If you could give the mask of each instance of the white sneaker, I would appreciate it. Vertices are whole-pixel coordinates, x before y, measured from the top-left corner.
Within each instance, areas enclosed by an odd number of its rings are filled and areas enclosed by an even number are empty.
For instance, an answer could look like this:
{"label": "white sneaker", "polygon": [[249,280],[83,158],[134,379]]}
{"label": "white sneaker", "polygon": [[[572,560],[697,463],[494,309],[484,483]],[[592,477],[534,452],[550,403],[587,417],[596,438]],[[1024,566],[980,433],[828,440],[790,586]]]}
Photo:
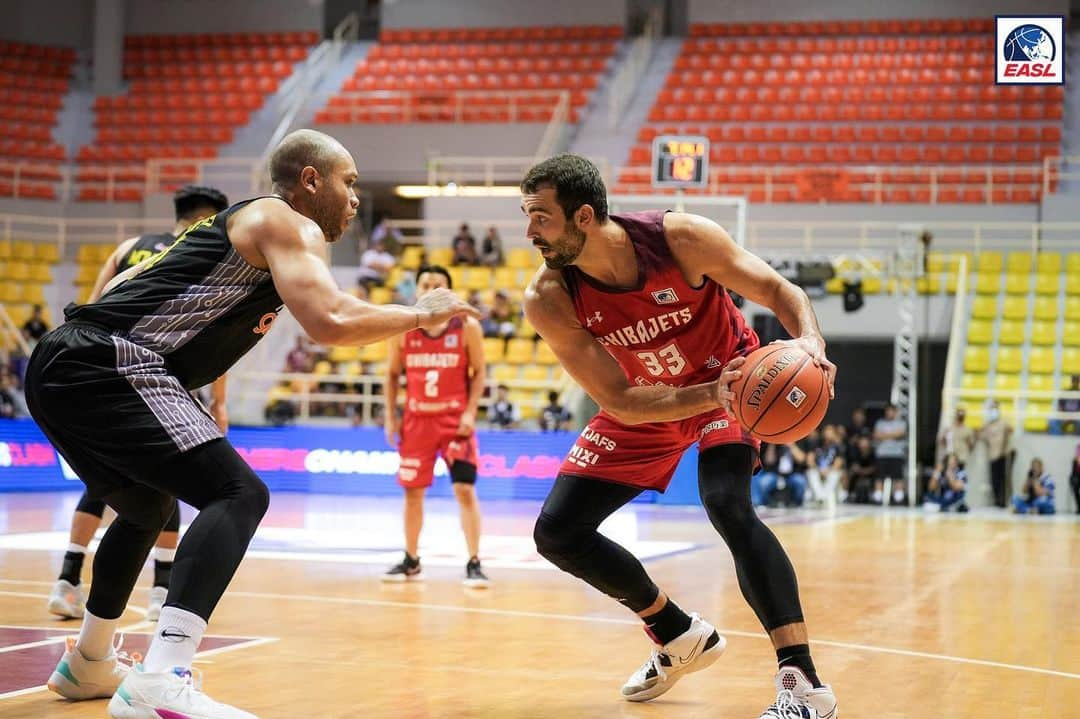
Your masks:
{"label": "white sneaker", "polygon": [[148,608],[146,616],[146,620],[152,622],[157,622],[159,618],[168,594],[168,589],[164,587],[155,586],[150,589]]}
{"label": "white sneaker", "polygon": [[103,660],[88,660],[78,650],[74,636],[66,639],[66,651],[50,677],[47,684],[49,690],[65,698],[73,700],[82,700],[111,697],[130,670],[130,665],[119,660],[131,661],[127,655],[117,651]]}
{"label": "white sneaker", "polygon": [[829,684],[815,689],[802,670],[795,667],[784,667],[776,674],[775,683],[778,692],[776,702],[768,708],[758,719],[838,719],[838,703]]}
{"label": "white sneaker", "polygon": [[704,669],[717,660],[726,647],[726,639],[717,633],[714,627],[703,620],[696,613],[691,615],[692,622],[688,630],[664,646],[654,648],[650,657],[627,681],[621,689],[622,697],[630,701],[647,701],[657,697],[669,690],[684,675]]}
{"label": "white sneaker", "polygon": [[201,681],[188,670],[178,667],[169,672],[159,673],[145,673],[140,665],[136,665],[119,686],[108,705],[108,715],[113,719],[257,719],[255,715],[212,700],[200,690]]}
{"label": "white sneaker", "polygon": [[47,608],[50,613],[63,617],[79,619],[84,617],[85,611],[85,600],[80,586],[71,585],[67,580],[60,579],[55,584],[48,599]]}

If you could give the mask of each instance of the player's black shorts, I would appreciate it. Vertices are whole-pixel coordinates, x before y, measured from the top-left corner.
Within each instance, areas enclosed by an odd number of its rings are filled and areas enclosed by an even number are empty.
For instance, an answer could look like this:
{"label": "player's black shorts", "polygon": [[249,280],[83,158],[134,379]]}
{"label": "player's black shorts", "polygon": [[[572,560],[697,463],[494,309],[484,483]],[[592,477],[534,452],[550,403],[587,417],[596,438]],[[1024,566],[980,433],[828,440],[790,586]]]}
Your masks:
{"label": "player's black shorts", "polygon": [[98,326],[79,321],[65,323],[41,339],[29,360],[25,383],[27,403],[34,420],[87,486],[87,493],[96,499],[133,483],[153,484],[154,471],[171,457],[223,436],[209,414],[190,396],[179,380],[168,372],[164,358]]}

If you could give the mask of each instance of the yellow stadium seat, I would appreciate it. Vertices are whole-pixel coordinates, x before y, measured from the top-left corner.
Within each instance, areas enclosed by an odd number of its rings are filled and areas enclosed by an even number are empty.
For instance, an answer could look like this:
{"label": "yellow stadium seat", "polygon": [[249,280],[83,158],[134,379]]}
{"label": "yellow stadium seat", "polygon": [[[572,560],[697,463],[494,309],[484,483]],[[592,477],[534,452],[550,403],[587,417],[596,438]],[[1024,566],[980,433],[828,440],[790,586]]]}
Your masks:
{"label": "yellow stadium seat", "polygon": [[1062,264],[1062,258],[1059,252],[1039,252],[1037,260],[1037,272],[1044,273],[1056,274],[1061,272]]}
{"label": "yellow stadium seat", "polygon": [[49,265],[41,262],[36,262],[30,265],[30,279],[37,282],[48,284],[52,282],[52,278]]}
{"label": "yellow stadium seat", "polygon": [[972,320],[968,327],[967,340],[970,345],[990,345],[993,339],[993,326],[990,321],[980,320]]}
{"label": "yellow stadium seat", "polygon": [[1055,373],[1056,363],[1055,350],[1051,348],[1038,347],[1034,347],[1029,350],[1028,361],[1028,369],[1030,373],[1047,375]]}
{"label": "yellow stadium seat", "polygon": [[424,253],[424,247],[417,245],[408,245],[403,248],[400,261],[401,267],[412,270],[418,269],[422,264]]}
{"label": "yellow stadium seat", "polygon": [[833,277],[825,281],[825,289],[828,294],[843,294],[845,281],[843,277]]}
{"label": "yellow stadium seat", "polygon": [[96,260],[98,264],[105,262],[112,254],[116,247],[115,245],[109,244],[99,244],[95,246]]}
{"label": "yellow stadium seat", "polygon": [[966,408],[966,424],[974,430],[980,430],[985,423],[981,402],[979,403],[973,403]]}
{"label": "yellow stadium seat", "polygon": [[5,239],[0,240],[0,258],[7,259],[13,257],[13,244],[11,240]]}
{"label": "yellow stadium seat", "polygon": [[1071,297],[1080,295],[1080,273],[1071,273],[1066,275],[1065,286],[1066,295]]}
{"label": "yellow stadium seat", "polygon": [[1044,297],[1040,296],[1035,298],[1034,313],[1035,318],[1041,320],[1056,320],[1059,314],[1057,297]]}
{"label": "yellow stadium seat", "polygon": [[1062,361],[1061,365],[1063,373],[1070,374],[1080,374],[1080,348],[1071,347],[1067,347],[1062,350]]}
{"label": "yellow stadium seat", "polygon": [[972,300],[971,307],[972,317],[980,319],[994,319],[997,315],[997,307],[998,303],[996,297],[981,297],[977,296]]}
{"label": "yellow stadium seat", "polygon": [[932,295],[941,293],[942,284],[940,276],[936,275],[928,275],[917,279],[916,283],[917,291],[921,294],[925,295],[929,294]]}
{"label": "yellow stadium seat", "polygon": [[460,299],[467,302],[471,294],[471,291],[463,288],[453,289],[454,294]]}
{"label": "yellow stadium seat", "polygon": [[515,335],[516,337],[528,339],[532,339],[536,337],[536,331],[526,317],[522,316],[516,330]]}
{"label": "yellow stadium seat", "polygon": [[6,275],[10,280],[23,281],[29,279],[30,273],[30,264],[24,261],[12,261],[7,263]]}
{"label": "yellow stadium seat", "polygon": [[964,389],[980,389],[984,390],[988,388],[989,384],[989,376],[986,374],[969,374],[965,373],[961,379],[961,387]]}
{"label": "yellow stadium seat", "polygon": [[[443,265],[448,270],[453,288],[457,290],[466,289],[465,285],[466,267],[462,266],[452,266]],[[439,265],[443,263],[435,263]]]}
{"label": "yellow stadium seat", "polygon": [[1031,391],[1036,391],[1041,392],[1054,390],[1053,383],[1053,376],[1044,374],[1029,374],[1027,380],[1027,389]]}
{"label": "yellow stadium seat", "polygon": [[1031,252],[1009,252],[1006,257],[1006,270],[1010,273],[1020,273],[1025,274],[1030,273],[1033,265],[1032,256]]}
{"label": "yellow stadium seat", "polygon": [[5,282],[0,284],[0,302],[7,303],[13,303],[22,301],[22,285],[14,282]]}
{"label": "yellow stadium seat", "polygon": [[506,341],[500,338],[490,337],[484,339],[483,345],[483,349],[485,360],[490,363],[502,362],[505,354],[505,347]]}
{"label": "yellow stadium seat", "polygon": [[35,304],[44,304],[46,300],[44,295],[43,286],[39,284],[25,284],[23,287],[23,293],[22,298],[24,302]]}
{"label": "yellow stadium seat", "polygon": [[451,248],[447,247],[437,247],[427,250],[427,256],[428,264],[433,265],[438,265],[446,267],[451,265],[453,258],[453,252]]}
{"label": "yellow stadium seat", "polygon": [[1064,326],[1063,337],[1063,344],[1067,347],[1076,347],[1080,346],[1080,322],[1066,322]]}
{"label": "yellow stadium seat", "polygon": [[507,343],[505,361],[512,364],[527,364],[532,362],[534,357],[534,344],[532,340],[520,338],[512,338]]}
{"label": "yellow stadium seat", "polygon": [[28,241],[14,241],[12,249],[12,258],[28,261],[34,259],[34,250],[33,243]]}
{"label": "yellow stadium seat", "polygon": [[[550,366],[546,364],[539,364],[535,365],[527,365],[522,369],[521,379],[536,382],[550,382],[551,378]],[[537,351],[538,356],[541,352],[538,344]]]}
{"label": "yellow stadium seat", "polygon": [[360,353],[359,347],[351,346],[337,346],[331,348],[327,358],[332,362],[337,363],[352,362],[358,360]]}
{"label": "yellow stadium seat", "polygon": [[986,347],[965,347],[964,368],[965,372],[987,372],[989,369],[989,353]]}
{"label": "yellow stadium seat", "polygon": [[518,366],[508,365],[500,362],[493,365],[490,370],[490,378],[497,383],[506,383],[519,380],[519,370]]}
{"label": "yellow stadium seat", "polygon": [[536,347],[536,362],[545,365],[550,365],[559,364],[558,358],[547,343],[538,340]]}
{"label": "yellow stadium seat", "polygon": [[1020,322],[1006,320],[1001,323],[999,330],[999,344],[1006,346],[1019,346],[1023,344],[1025,338],[1024,323]]}
{"label": "yellow stadium seat", "polygon": [[1024,430],[1028,432],[1046,432],[1048,428],[1048,420],[1047,415],[1052,407],[1049,403],[1031,401],[1026,406],[1023,423]]}
{"label": "yellow stadium seat", "polygon": [[56,264],[59,260],[59,253],[58,246],[51,242],[38,242],[34,244],[34,259],[40,262],[51,264]]}
{"label": "yellow stadium seat", "polygon": [[1076,296],[1074,297],[1067,297],[1065,301],[1065,310],[1064,315],[1067,321],[1075,321],[1080,320],[1080,296]]}
{"label": "yellow stadium seat", "polygon": [[999,291],[1001,282],[1001,278],[999,274],[993,274],[981,273],[977,275],[973,275],[974,280],[973,285],[977,294],[982,295],[996,295]]}
{"label": "yellow stadium seat", "polygon": [[1019,320],[1026,319],[1028,312],[1028,297],[1006,296],[1003,303],[1002,314],[1006,319]]}
{"label": "yellow stadium seat", "polygon": [[994,389],[999,390],[1005,390],[1009,391],[1019,389],[1020,383],[1020,379],[1019,375],[1004,375],[1000,374],[995,376]]}
{"label": "yellow stadium seat", "polygon": [[863,291],[864,295],[874,295],[882,293],[883,283],[880,277],[873,276],[875,277],[865,277],[862,281]]}
{"label": "yellow stadium seat", "polygon": [[1035,291],[1037,295],[1050,296],[1057,296],[1060,285],[1060,276],[1057,274],[1037,274],[1035,281]]}
{"label": "yellow stadium seat", "polygon": [[315,363],[312,373],[316,375],[327,375],[333,373],[333,366],[331,362],[327,360],[321,360]]}
{"label": "yellow stadium seat", "polygon": [[519,269],[511,267],[502,266],[495,268],[494,272],[493,283],[495,288],[506,289],[514,288],[519,286]]}
{"label": "yellow stadium seat", "polygon": [[512,248],[507,253],[506,258],[508,267],[520,269],[531,269],[536,267],[539,263],[537,252],[529,248]]}
{"label": "yellow stadium seat", "polygon": [[534,419],[539,416],[539,410],[536,404],[536,393],[531,391],[512,391],[510,394],[510,399],[518,409],[522,420],[529,420]]}
{"label": "yellow stadium seat", "polygon": [[976,265],[976,269],[982,273],[1000,273],[1004,266],[1004,260],[1002,252],[996,251],[980,251],[977,258]]}
{"label": "yellow stadium seat", "polygon": [[394,288],[402,281],[407,271],[400,265],[396,265],[391,268],[384,283],[385,287]]}
{"label": "yellow stadium seat", "polygon": [[96,279],[99,270],[100,269],[93,265],[79,265],[75,279],[75,285],[90,285],[92,286]]}
{"label": "yellow stadium seat", "polygon": [[76,295],[76,304],[84,304],[88,302],[92,289],[92,285],[84,285],[78,288]]}
{"label": "yellow stadium seat", "polygon": [[1035,321],[1032,326],[1032,330],[1031,341],[1033,345],[1040,346],[1054,346],[1057,342],[1057,332],[1056,323],[1052,322],[1039,321]]}
{"label": "yellow stadium seat", "polygon": [[947,267],[947,259],[946,254],[938,251],[932,251],[927,254],[926,261],[926,268],[929,273],[941,273],[945,271]]}
{"label": "yellow stadium seat", "polygon": [[471,290],[485,290],[491,288],[493,281],[493,274],[491,268],[487,267],[474,267],[469,269],[466,274],[464,286]]}
{"label": "yellow stadium seat", "polygon": [[1015,347],[1000,347],[997,353],[996,362],[996,368],[999,373],[1016,374],[1022,370],[1023,366],[1023,354],[1021,350]]}
{"label": "yellow stadium seat", "polygon": [[945,292],[953,296],[957,291],[958,285],[958,274],[954,272],[951,272],[945,276]]}
{"label": "yellow stadium seat", "polygon": [[76,253],[76,259],[79,264],[92,264],[97,261],[96,246],[88,244],[80,244]]}
{"label": "yellow stadium seat", "polygon": [[360,348],[359,355],[359,360],[365,363],[375,363],[384,362],[387,357],[388,348],[387,341],[380,341]]}
{"label": "yellow stadium seat", "polygon": [[1020,274],[1010,273],[1006,275],[1006,293],[1010,295],[1025,295],[1030,291],[1031,281],[1031,275],[1027,274]]}
{"label": "yellow stadium seat", "polygon": [[381,286],[374,286],[369,291],[369,302],[373,304],[387,304],[391,302],[393,296],[393,292],[389,287]]}
{"label": "yellow stadium seat", "polygon": [[1080,252],[1070,252],[1066,257],[1066,272],[1070,274],[1080,272]]}

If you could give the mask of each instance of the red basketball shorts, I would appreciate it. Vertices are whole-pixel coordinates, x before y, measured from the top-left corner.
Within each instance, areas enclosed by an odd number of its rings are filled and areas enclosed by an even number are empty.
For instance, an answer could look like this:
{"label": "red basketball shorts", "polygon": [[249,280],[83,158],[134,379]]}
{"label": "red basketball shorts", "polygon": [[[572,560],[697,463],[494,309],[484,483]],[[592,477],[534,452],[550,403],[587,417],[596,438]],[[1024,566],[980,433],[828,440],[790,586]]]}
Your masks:
{"label": "red basketball shorts", "polygon": [[662,492],[666,489],[685,450],[697,441],[700,450],[726,444],[745,444],[758,449],[761,443],[745,432],[731,416],[720,409],[680,421],[624,425],[602,411],[593,418],[578,438],[560,468],[560,473],[599,479]]}
{"label": "red basketball shorts", "polygon": [[461,416],[455,413],[449,414],[428,415],[406,413],[403,419],[399,449],[400,463],[397,482],[403,487],[428,487],[432,484],[436,458],[440,454],[448,467],[460,460],[475,465],[479,464],[478,447],[475,434],[468,437],[458,437],[456,433]]}

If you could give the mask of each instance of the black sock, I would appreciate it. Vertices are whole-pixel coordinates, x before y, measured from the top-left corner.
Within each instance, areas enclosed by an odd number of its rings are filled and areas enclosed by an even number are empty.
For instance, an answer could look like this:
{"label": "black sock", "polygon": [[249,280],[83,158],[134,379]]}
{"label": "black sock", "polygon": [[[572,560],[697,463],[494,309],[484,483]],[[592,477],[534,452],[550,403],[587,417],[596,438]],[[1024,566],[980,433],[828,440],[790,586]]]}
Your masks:
{"label": "black sock", "polygon": [[65,553],[62,568],[59,579],[67,581],[73,586],[78,586],[81,581],[81,572],[86,553],[69,551]]}
{"label": "black sock", "polygon": [[776,650],[779,667],[794,666],[802,670],[815,689],[823,685],[817,676],[815,667],[810,654],[809,644],[801,644],[784,647]]}
{"label": "black sock", "polygon": [[642,617],[648,633],[660,644],[667,644],[688,630],[691,624],[691,618],[676,604],[672,600],[668,599],[665,605],[656,613]]}
{"label": "black sock", "polygon": [[171,573],[173,562],[169,562],[158,560],[154,560],[154,587],[160,587],[169,588]]}

